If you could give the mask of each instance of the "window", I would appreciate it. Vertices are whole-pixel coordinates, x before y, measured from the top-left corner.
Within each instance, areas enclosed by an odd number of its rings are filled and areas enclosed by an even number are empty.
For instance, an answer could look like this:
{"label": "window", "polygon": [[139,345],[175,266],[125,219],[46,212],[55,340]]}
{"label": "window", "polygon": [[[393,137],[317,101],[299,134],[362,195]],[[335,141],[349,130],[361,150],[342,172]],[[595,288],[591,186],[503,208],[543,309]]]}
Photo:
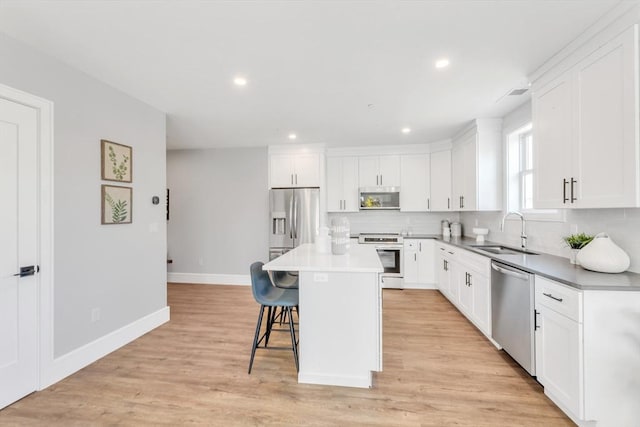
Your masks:
{"label": "window", "polygon": [[507,139],[507,207],[509,211],[519,211],[526,215],[526,219],[539,220],[563,220],[563,212],[555,209],[534,209],[533,202],[533,180],[534,176],[533,161],[534,143],[532,131],[532,124],[529,123],[508,134]]}

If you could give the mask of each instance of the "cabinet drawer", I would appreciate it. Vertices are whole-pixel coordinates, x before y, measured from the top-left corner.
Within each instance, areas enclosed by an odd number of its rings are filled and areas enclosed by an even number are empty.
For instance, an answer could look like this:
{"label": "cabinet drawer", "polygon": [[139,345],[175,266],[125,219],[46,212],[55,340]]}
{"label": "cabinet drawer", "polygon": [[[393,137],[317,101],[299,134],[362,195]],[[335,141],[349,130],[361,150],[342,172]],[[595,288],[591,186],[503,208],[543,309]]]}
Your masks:
{"label": "cabinet drawer", "polygon": [[488,276],[490,275],[490,271],[491,259],[485,256],[476,254],[466,250],[461,250],[458,255],[461,262],[467,267]]}
{"label": "cabinet drawer", "polygon": [[416,240],[409,240],[405,239],[403,243],[404,243],[404,250],[407,251],[417,251],[418,249],[418,243],[420,243]]}
{"label": "cabinet drawer", "polygon": [[535,302],[578,322],[582,324],[582,292],[564,285],[552,281],[536,275],[535,280]]}

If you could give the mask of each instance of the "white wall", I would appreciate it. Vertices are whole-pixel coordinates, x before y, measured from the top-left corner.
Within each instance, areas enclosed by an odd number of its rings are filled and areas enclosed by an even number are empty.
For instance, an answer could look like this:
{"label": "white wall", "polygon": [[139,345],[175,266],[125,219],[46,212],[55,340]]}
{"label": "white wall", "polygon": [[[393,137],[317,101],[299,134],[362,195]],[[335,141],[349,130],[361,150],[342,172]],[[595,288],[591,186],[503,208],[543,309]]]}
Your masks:
{"label": "white wall", "polygon": [[187,150],[172,150],[167,152],[167,177],[170,190],[170,219],[168,223],[168,251],[173,263],[169,268],[171,273],[179,273],[248,275],[250,264],[259,260],[264,262],[268,261],[268,225],[269,219],[267,177],[267,147],[258,148]]}
{"label": "white wall", "polygon": [[362,233],[381,232],[400,233],[404,231],[411,232],[414,234],[442,234],[441,227],[441,220],[447,219],[451,222],[459,221],[459,212],[451,212],[415,213],[392,211],[365,211],[367,212],[347,213],[333,213],[329,214],[328,226],[331,226],[331,219],[341,217],[346,217],[349,221],[352,235]]}
{"label": "white wall", "polygon": [[[565,221],[527,221],[528,248],[568,258],[570,251],[563,242],[562,237],[578,232],[593,234],[600,232],[607,232],[615,243],[628,253],[631,259],[630,271],[640,272],[640,209],[564,209]],[[500,223],[504,212],[461,212],[460,218],[467,235],[472,235],[471,229],[476,226],[489,228],[488,240],[505,244],[520,246],[520,220],[507,221],[504,232],[500,232]],[[527,102],[505,116],[503,123],[504,136],[531,121],[531,102]]]}
{"label": "white wall", "polygon": [[[0,33],[0,83],[54,101],[54,354],[58,356],[65,354],[166,307],[166,235],[163,205],[151,205],[153,195],[163,196],[165,189],[165,114]],[[100,219],[100,139],[105,139],[133,146],[133,224],[102,226]],[[91,323],[91,313],[94,308],[100,308],[101,320]],[[150,230],[157,225],[157,231]]]}

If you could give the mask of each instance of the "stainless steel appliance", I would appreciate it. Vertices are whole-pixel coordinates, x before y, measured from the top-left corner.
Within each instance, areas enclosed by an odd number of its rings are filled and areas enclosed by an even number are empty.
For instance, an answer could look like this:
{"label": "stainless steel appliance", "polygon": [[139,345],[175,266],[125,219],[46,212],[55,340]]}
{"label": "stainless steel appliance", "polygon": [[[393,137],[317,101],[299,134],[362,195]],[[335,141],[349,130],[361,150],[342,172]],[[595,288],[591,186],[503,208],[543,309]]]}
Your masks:
{"label": "stainless steel appliance", "polygon": [[492,260],[491,283],[492,325],[492,338],[517,362],[530,374],[535,376],[535,345],[534,334],[535,330],[534,285],[534,275],[525,271]]}
{"label": "stainless steel appliance", "polygon": [[315,242],[315,238],[318,233],[320,217],[319,208],[319,188],[300,188],[296,189],[270,189],[270,250],[269,259],[271,260],[302,244]]}
{"label": "stainless steel appliance", "polygon": [[392,233],[363,233],[359,235],[358,242],[361,244],[374,244],[380,258],[384,271],[380,276],[383,288],[403,288],[403,238],[401,235]]}
{"label": "stainless steel appliance", "polygon": [[360,210],[400,210],[400,187],[362,187],[360,190]]}

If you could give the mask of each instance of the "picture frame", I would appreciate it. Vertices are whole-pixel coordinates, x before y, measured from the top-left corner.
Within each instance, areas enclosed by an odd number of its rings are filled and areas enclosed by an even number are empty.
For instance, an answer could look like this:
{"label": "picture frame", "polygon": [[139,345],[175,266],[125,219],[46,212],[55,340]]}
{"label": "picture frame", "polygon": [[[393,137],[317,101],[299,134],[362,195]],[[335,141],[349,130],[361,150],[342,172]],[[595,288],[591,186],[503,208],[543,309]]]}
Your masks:
{"label": "picture frame", "polygon": [[132,147],[103,139],[101,142],[101,180],[128,183],[132,183],[132,168],[133,164],[132,155]]}
{"label": "picture frame", "polygon": [[132,195],[132,187],[115,186],[103,184],[101,190],[101,224],[105,225],[122,224],[132,224],[132,206],[133,202]]}

